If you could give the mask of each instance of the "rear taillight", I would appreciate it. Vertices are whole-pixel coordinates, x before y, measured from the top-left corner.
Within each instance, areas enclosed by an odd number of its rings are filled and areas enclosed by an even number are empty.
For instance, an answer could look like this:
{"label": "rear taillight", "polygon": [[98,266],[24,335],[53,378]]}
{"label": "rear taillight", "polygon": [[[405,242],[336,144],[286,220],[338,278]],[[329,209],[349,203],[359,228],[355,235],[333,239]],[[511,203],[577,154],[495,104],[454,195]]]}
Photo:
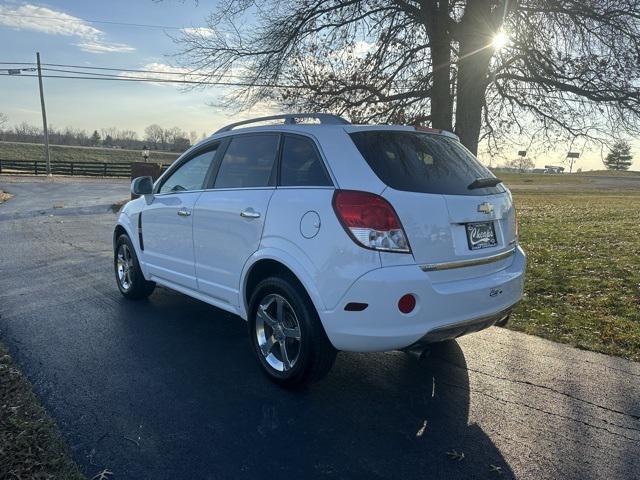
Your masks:
{"label": "rear taillight", "polygon": [[411,251],[408,241],[400,221],[392,206],[383,197],[367,192],[344,190],[336,190],[333,199],[333,206],[337,216],[346,231],[357,244],[370,249],[404,253],[410,253]]}
{"label": "rear taillight", "polygon": [[515,206],[515,205],[511,208],[513,208],[513,213],[514,231],[516,242],[518,239],[519,233],[518,229],[517,210]]}

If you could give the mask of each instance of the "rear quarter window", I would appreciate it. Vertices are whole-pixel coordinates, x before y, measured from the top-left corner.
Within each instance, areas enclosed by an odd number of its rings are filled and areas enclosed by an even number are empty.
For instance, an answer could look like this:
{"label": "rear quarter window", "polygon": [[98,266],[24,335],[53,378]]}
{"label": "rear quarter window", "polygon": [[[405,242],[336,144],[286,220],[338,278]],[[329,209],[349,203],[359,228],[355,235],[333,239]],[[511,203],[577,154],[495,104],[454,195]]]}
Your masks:
{"label": "rear quarter window", "polygon": [[332,184],[328,177],[321,160],[312,141],[307,138],[295,135],[285,135],[282,150],[280,178],[280,185],[285,186],[331,186]]}
{"label": "rear quarter window", "polygon": [[485,167],[465,148],[457,140],[443,136],[417,132],[381,131],[370,131],[350,133],[350,137],[375,174],[387,185],[396,190],[426,193],[456,195],[487,195],[501,193],[506,191],[501,184],[491,187],[468,189],[469,185],[478,178],[495,177],[492,173]]}

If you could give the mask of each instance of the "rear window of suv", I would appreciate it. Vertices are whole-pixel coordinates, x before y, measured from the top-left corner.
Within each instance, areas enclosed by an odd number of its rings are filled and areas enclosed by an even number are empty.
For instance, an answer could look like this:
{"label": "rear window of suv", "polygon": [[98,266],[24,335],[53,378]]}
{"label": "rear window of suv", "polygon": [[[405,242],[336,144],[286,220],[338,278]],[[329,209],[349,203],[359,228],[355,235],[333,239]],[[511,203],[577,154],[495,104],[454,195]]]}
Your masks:
{"label": "rear window of suv", "polygon": [[349,134],[362,155],[377,176],[390,187],[397,190],[425,193],[457,195],[487,195],[505,192],[504,187],[499,184],[493,187],[471,189],[467,187],[478,178],[495,177],[492,173],[485,167],[465,148],[457,140],[443,136],[417,132],[385,131],[368,130]]}

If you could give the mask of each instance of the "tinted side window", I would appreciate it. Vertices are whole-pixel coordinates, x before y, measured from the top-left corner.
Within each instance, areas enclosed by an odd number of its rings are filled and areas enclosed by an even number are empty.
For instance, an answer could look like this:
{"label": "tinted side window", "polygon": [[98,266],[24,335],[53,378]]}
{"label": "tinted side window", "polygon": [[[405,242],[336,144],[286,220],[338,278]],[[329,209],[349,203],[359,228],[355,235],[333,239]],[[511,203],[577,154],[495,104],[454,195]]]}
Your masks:
{"label": "tinted side window", "polygon": [[240,188],[268,186],[276,156],[279,137],[275,135],[242,135],[232,139],[223,157],[216,179],[214,188]]}
{"label": "tinted side window", "polygon": [[479,188],[470,190],[468,186],[476,179],[489,177],[494,178],[493,174],[456,140],[444,136],[420,133],[391,131],[366,131],[349,134],[364,158],[375,173],[385,184],[397,190],[426,193],[458,195],[487,195],[505,192],[504,187],[499,184],[494,187]]}
{"label": "tinted side window", "polygon": [[306,138],[298,136],[285,136],[283,145],[280,176],[280,185],[285,186],[330,186],[331,183],[329,179],[312,141]]}
{"label": "tinted side window", "polygon": [[163,183],[158,193],[199,190],[203,188],[203,184],[209,168],[216,152],[216,147],[194,157],[176,169]]}

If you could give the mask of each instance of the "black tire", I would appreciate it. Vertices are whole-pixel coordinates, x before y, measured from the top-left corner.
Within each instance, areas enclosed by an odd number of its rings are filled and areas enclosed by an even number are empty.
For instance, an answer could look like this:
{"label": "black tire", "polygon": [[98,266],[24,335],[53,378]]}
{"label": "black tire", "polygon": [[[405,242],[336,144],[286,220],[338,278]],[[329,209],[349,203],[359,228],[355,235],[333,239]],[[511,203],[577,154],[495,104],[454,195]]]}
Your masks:
{"label": "black tire", "polygon": [[[337,353],[327,337],[316,310],[306,292],[296,280],[283,276],[274,276],[262,280],[253,291],[249,305],[248,328],[252,348],[264,372],[270,380],[284,387],[291,388],[299,387],[320,380],[326,376],[332,367]],[[284,328],[279,331],[280,341],[268,344],[265,338],[276,339],[278,327],[272,329],[263,315],[258,316],[259,305],[269,304],[267,311],[273,312],[272,308],[278,309],[278,302],[281,297],[285,300],[283,307]],[[283,360],[282,347],[283,343],[285,351],[292,350],[296,355],[287,369]],[[297,323],[299,331],[299,339],[283,337],[283,331],[294,332]],[[272,345],[272,356],[263,353],[260,344],[261,340],[266,350]],[[273,363],[282,363],[282,369],[276,368]],[[279,316],[267,315],[272,321]]]}
{"label": "black tire", "polygon": [[[135,250],[130,239],[125,233],[118,237],[114,252],[114,270],[117,284],[122,295],[128,299],[137,300],[146,298],[153,293],[156,285],[155,282],[148,281],[145,279],[140,267]],[[126,281],[121,275],[119,257],[122,253],[128,265]]]}

